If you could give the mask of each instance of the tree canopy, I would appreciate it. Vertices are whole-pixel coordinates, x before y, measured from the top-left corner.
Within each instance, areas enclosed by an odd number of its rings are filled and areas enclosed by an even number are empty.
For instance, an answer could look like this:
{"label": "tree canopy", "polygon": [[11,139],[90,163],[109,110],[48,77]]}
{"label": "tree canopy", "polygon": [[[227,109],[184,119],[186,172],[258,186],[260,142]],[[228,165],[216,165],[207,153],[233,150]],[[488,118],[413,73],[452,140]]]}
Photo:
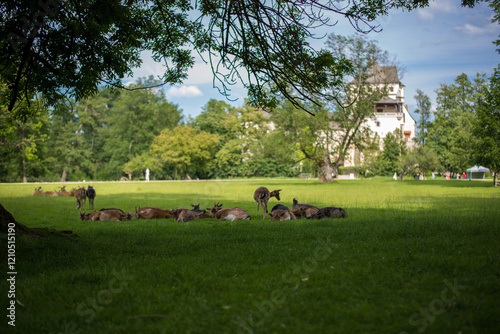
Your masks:
{"label": "tree canopy", "polygon": [[[341,77],[352,70],[352,63],[322,50],[314,50],[309,43],[317,27],[336,25],[336,19],[346,18],[359,31],[378,30],[374,20],[379,16],[386,15],[391,8],[404,8],[409,10],[428,5],[429,0],[406,1],[402,0],[388,2],[363,0],[339,1],[324,0],[320,1],[278,0],[265,1],[245,0],[236,1],[200,0],[193,3],[187,0],[155,0],[151,1],[87,0],[68,1],[50,0],[33,1],[25,0],[5,0],[0,3],[0,55],[1,81],[7,84],[8,102],[2,112],[14,110],[21,100],[29,101],[35,92],[42,93],[51,104],[63,96],[71,96],[79,100],[97,92],[99,85],[105,84],[122,87],[122,80],[141,64],[141,51],[150,50],[154,60],[165,65],[165,71],[159,80],[164,84],[177,84],[186,79],[188,69],[194,65],[194,51],[203,56],[212,66],[214,80],[223,93],[235,82],[240,81],[248,88],[250,101],[259,106],[275,106],[279,96],[284,96],[296,106],[302,107],[304,101],[315,102],[317,98],[336,99],[336,89],[342,84]],[[473,6],[476,0],[462,0],[463,5]]]}
{"label": "tree canopy", "polygon": [[474,145],[475,150],[473,155],[476,163],[489,167],[495,174],[494,178],[495,186],[500,170],[500,67],[496,67],[494,75],[490,79],[490,87],[486,92],[484,97],[480,98],[476,110],[477,117],[473,125],[473,133],[477,138]]}

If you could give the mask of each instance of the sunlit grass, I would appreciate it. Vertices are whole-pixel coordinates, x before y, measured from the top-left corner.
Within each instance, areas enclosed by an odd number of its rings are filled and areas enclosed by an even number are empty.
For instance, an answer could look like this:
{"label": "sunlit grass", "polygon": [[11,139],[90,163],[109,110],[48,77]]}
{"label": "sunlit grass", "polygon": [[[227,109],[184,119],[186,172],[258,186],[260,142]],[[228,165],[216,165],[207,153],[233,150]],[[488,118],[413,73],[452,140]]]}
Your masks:
{"label": "sunlit grass", "polygon": [[[33,185],[0,185],[0,201],[20,222],[29,226],[73,230],[80,237],[46,237],[41,240],[17,239],[17,311],[16,332],[25,333],[358,333],[366,332],[377,333],[495,333],[499,327],[500,245],[500,191],[483,182],[453,181],[394,181],[390,179],[340,181],[321,185],[315,181],[276,180],[108,183],[92,183],[97,192],[96,209],[114,207],[129,211],[137,206],[184,207],[200,203],[204,209],[219,200],[225,207],[240,206],[252,215],[252,221],[223,222],[207,219],[178,224],[172,220],[116,222],[81,222],[73,198],[32,197]],[[349,215],[348,219],[319,221],[303,220],[277,223],[262,219],[262,211],[257,216],[253,193],[258,186],[282,190],[281,203],[291,207],[293,198],[319,206],[342,206]],[[45,184],[44,190],[56,190],[59,184]],[[8,327],[4,319],[0,329]],[[273,198],[270,207],[279,202]]]}

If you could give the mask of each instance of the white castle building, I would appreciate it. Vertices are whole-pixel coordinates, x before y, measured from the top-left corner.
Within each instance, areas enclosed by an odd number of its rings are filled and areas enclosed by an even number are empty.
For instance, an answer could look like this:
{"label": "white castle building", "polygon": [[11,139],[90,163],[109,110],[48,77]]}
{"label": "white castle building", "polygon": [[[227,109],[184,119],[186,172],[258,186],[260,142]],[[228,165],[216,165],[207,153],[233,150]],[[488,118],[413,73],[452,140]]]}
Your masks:
{"label": "white castle building", "polygon": [[[366,120],[365,126],[378,135],[380,139],[380,150],[383,150],[383,140],[388,133],[393,132],[397,129],[400,130],[408,147],[414,146],[415,128],[416,122],[410,114],[408,110],[408,106],[404,104],[404,85],[399,81],[397,66],[381,66],[375,61],[368,72],[369,76],[367,82],[381,89],[385,88],[389,94],[383,98],[374,105],[374,113],[372,117]],[[344,167],[360,166],[364,158],[362,153],[352,145],[344,161]],[[270,121],[267,126],[271,132],[275,129],[275,125]],[[270,118],[270,114],[264,111],[263,112],[265,118]],[[342,128],[336,128],[337,131],[341,132]],[[330,125],[335,128],[335,123]]]}
{"label": "white castle building", "polygon": [[[383,140],[387,134],[399,128],[404,138],[410,148],[414,143],[415,131],[416,122],[410,114],[408,110],[408,106],[404,104],[404,85],[400,82],[396,66],[380,66],[376,61],[369,71],[370,76],[368,82],[381,88],[386,87],[389,94],[374,105],[374,115],[366,121],[366,126],[379,136],[381,140],[380,145],[381,150],[383,150]],[[353,147],[349,151],[349,156],[346,158],[344,166],[357,166],[362,158],[362,154]]]}
{"label": "white castle building", "polygon": [[404,104],[404,86],[399,80],[396,66],[380,66],[376,61],[370,70],[373,74],[367,81],[372,84],[382,86],[386,85],[388,91],[388,95],[376,103],[374,107],[375,111],[374,117],[368,120],[367,125],[370,129],[378,134],[380,138],[384,138],[388,132],[392,132],[396,129],[400,129],[406,141],[411,145],[415,136],[415,121],[408,111],[408,106]]}

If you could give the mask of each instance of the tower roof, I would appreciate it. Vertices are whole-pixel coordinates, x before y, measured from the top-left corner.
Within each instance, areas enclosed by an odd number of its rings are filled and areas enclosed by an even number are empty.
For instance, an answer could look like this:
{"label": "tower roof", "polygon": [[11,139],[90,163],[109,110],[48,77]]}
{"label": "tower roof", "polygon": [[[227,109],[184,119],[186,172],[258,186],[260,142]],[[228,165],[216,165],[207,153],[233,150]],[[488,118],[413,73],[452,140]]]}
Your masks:
{"label": "tower roof", "polygon": [[367,80],[368,83],[379,84],[387,84],[396,83],[401,84],[398,76],[397,67],[395,66],[380,66],[376,60],[374,60],[368,71],[369,77]]}

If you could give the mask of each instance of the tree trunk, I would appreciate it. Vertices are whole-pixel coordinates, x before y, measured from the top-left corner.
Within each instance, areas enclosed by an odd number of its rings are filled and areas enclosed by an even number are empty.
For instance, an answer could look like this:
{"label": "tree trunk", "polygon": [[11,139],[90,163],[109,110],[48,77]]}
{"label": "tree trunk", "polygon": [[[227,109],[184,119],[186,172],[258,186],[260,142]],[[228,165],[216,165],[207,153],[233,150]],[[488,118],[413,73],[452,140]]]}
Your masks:
{"label": "tree trunk", "polygon": [[24,150],[23,153],[22,163],[23,167],[23,183],[27,183],[26,168],[26,159],[24,154]]}
{"label": "tree trunk", "polygon": [[0,203],[0,231],[6,234],[10,233],[9,232],[9,228],[14,228],[14,233],[17,235],[25,235],[30,237],[39,239],[40,236],[33,232],[26,226],[17,222],[10,212],[8,212]]}
{"label": "tree trunk", "polygon": [[59,182],[66,182],[67,174],[67,168],[64,168],[63,171],[61,178],[61,181]]}
{"label": "tree trunk", "polygon": [[320,182],[332,182],[333,180],[334,168],[332,168],[331,164],[326,156],[325,157],[323,161],[320,165],[320,174],[318,180]]}

